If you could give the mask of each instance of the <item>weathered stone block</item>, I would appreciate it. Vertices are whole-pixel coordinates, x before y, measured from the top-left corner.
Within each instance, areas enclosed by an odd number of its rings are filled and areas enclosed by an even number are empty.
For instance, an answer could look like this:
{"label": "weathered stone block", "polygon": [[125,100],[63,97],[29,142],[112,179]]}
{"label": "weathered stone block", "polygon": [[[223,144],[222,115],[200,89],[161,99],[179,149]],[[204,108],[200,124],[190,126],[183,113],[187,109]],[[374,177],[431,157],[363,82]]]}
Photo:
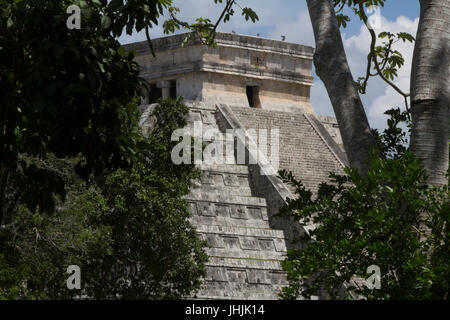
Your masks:
{"label": "weathered stone block", "polygon": [[239,187],[240,183],[239,182],[238,176],[237,176],[233,174],[224,174],[224,183],[226,186]]}
{"label": "weathered stone block", "polygon": [[201,112],[203,123],[206,124],[215,124],[216,122],[214,112],[208,111],[203,111]]}
{"label": "weathered stone block", "polygon": [[228,269],[227,272],[227,276],[229,281],[232,282],[236,282],[245,283],[247,280],[247,274],[245,269],[237,270],[239,269]]}
{"label": "weathered stone block", "polygon": [[215,205],[216,209],[217,215],[223,217],[230,217],[230,207],[227,205],[217,204]]}
{"label": "weathered stone block", "polygon": [[269,274],[270,282],[273,284],[283,285],[287,285],[288,283],[286,279],[286,273],[284,272],[270,272]]}
{"label": "weathered stone block", "polygon": [[231,217],[237,219],[248,219],[247,213],[246,211],[246,207],[241,205],[232,205],[231,208]]}
{"label": "weathered stone block", "polygon": [[213,185],[214,183],[214,179],[213,175],[209,172],[205,171],[203,171],[201,175],[201,183],[204,184]]}
{"label": "weathered stone block", "polygon": [[216,248],[224,248],[225,246],[223,238],[218,234],[205,234],[205,238],[208,242],[211,247]]}
{"label": "weathered stone block", "polygon": [[273,240],[274,239],[259,239],[259,246],[261,249],[262,250],[271,251],[275,251],[275,246]]}
{"label": "weathered stone block", "polygon": [[197,211],[197,204],[194,202],[188,202],[189,210],[189,211],[192,215],[196,215],[198,214]]}
{"label": "weathered stone block", "polygon": [[214,185],[219,186],[223,186],[225,185],[224,180],[223,174],[219,173],[211,173],[210,176],[212,177],[213,183]]}
{"label": "weathered stone block", "polygon": [[239,237],[236,237],[224,236],[223,239],[225,246],[228,249],[234,250],[237,249],[241,249],[240,240],[239,242]]}
{"label": "weathered stone block", "polygon": [[262,219],[262,215],[261,208],[259,207],[248,207],[249,218],[254,219]]}
{"label": "weathered stone block", "polygon": [[274,244],[277,251],[282,252],[286,252],[286,244],[285,240],[281,239],[274,239]]}
{"label": "weathered stone block", "polygon": [[240,237],[241,248],[244,250],[260,250],[258,239],[254,237]]}
{"label": "weathered stone block", "polygon": [[197,205],[198,213],[199,215],[208,216],[217,216],[217,214],[213,203],[207,202],[198,202]]}
{"label": "weathered stone block", "polygon": [[228,282],[227,274],[225,269],[221,267],[207,267],[207,275],[205,280],[221,282]]}
{"label": "weathered stone block", "polygon": [[247,273],[248,283],[253,284],[271,284],[271,280],[268,276],[267,271],[263,270],[251,269],[246,271],[248,272]]}

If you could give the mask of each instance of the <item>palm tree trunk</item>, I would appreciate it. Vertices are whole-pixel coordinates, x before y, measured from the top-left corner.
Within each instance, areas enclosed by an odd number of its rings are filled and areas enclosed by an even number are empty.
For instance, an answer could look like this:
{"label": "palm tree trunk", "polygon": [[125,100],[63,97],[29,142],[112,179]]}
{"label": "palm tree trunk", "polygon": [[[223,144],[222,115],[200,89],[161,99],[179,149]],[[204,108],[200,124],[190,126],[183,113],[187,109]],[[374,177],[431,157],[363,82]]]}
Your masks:
{"label": "palm tree trunk", "polygon": [[314,63],[317,74],[324,83],[331,101],[339,126],[345,149],[351,166],[358,169],[361,174],[365,175],[369,169],[370,152],[372,148],[376,148],[376,142],[371,132],[364,108],[348,64],[344,48],[333,5],[330,0],[307,0],[308,8],[314,32],[316,47],[314,58]]}
{"label": "palm tree trunk", "polygon": [[440,185],[449,183],[444,174],[448,170],[449,152],[448,139],[449,135],[450,99],[450,0],[420,0],[421,8],[420,19],[413,59],[411,78],[411,108],[413,125],[412,127],[410,151],[422,160],[429,177],[429,184]]}

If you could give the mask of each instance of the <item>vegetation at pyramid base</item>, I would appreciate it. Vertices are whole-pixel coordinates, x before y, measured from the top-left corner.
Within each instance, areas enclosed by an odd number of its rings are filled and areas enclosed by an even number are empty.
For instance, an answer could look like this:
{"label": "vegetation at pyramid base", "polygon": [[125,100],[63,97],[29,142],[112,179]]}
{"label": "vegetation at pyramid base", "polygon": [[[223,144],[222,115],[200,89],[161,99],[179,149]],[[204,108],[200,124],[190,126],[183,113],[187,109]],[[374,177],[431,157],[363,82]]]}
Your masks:
{"label": "vegetation at pyramid base", "polygon": [[[419,161],[405,149],[406,135],[397,125],[408,118],[397,109],[388,111],[391,117],[388,122],[388,127],[381,135],[377,135],[383,157],[374,157],[366,177],[362,177],[356,169],[345,168],[345,175],[330,174],[331,181],[320,185],[316,197],[286,170],[279,173],[282,179],[296,188],[296,199],[289,200],[280,215],[294,216],[301,224],[315,224],[316,228],[310,232],[310,237],[296,239],[308,244],[304,250],[290,250],[283,266],[288,273],[289,286],[284,288],[282,298],[291,299],[301,296],[318,295],[319,290],[323,290],[332,298],[397,299],[448,299],[450,288],[450,224],[450,195],[448,186],[434,187],[427,184],[426,172]],[[373,275],[367,271],[370,266],[378,266],[380,270],[380,288],[375,288],[365,280]],[[347,289],[343,290],[343,284],[347,284]]]}
{"label": "vegetation at pyramid base", "polygon": [[[20,204],[13,219],[0,230],[0,298],[13,299],[65,299],[80,296],[95,298],[150,299],[175,299],[192,294],[200,285],[200,279],[205,276],[205,264],[207,257],[203,249],[206,244],[198,238],[195,228],[187,221],[190,215],[187,203],[183,198],[189,191],[193,179],[197,178],[199,173],[193,165],[174,166],[171,160],[171,151],[176,142],[171,142],[171,134],[176,128],[183,127],[188,109],[178,101],[166,100],[152,112],[158,121],[146,140],[149,147],[145,160],[135,163],[131,171],[120,169],[106,172],[100,176],[91,176],[87,183],[75,175],[74,168],[79,159],[58,159],[49,155],[48,164],[59,171],[60,176],[70,188],[65,201],[55,196],[56,212],[49,214],[39,211],[38,207],[34,212]],[[67,290],[66,279],[70,276],[66,272],[68,265],[78,265],[81,270],[81,290]],[[40,162],[36,158],[29,161]]]}

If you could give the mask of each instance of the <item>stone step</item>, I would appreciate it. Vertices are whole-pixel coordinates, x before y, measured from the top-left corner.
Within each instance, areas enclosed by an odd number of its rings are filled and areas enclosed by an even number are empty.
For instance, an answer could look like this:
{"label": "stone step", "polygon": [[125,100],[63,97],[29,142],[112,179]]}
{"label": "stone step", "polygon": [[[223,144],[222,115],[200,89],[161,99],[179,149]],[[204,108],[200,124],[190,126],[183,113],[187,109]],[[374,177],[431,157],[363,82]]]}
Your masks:
{"label": "stone step", "polygon": [[207,251],[209,256],[228,258],[234,258],[276,260],[283,260],[286,253],[286,242],[283,231],[271,229],[245,228],[201,225],[196,228],[201,238],[209,243],[209,247]]}
{"label": "stone step", "polygon": [[[239,248],[235,249],[231,249],[228,247],[236,244],[230,244],[230,245],[225,244],[226,248],[207,248],[206,253],[210,256],[226,258],[245,259],[260,259],[263,257],[266,259],[280,260],[280,261],[284,259],[285,253],[275,251],[263,250],[247,250]],[[247,243],[253,243],[257,244],[256,239],[249,239]],[[235,238],[230,237],[230,242],[238,242],[239,240]]]}
{"label": "stone step", "polygon": [[[243,299],[247,296],[252,296],[252,299],[258,299],[253,295],[268,295],[267,299],[276,299],[282,287],[287,285],[286,273],[282,269],[279,261],[248,259],[223,258],[211,256],[210,260],[207,264],[206,269],[207,273],[200,291],[198,297],[214,296],[215,298],[220,297],[228,299],[228,294],[234,293],[231,297],[239,298]],[[210,292],[219,289],[216,293]],[[233,263],[226,263],[231,261]]]}
{"label": "stone step", "polygon": [[239,284],[260,284],[271,285],[269,284],[283,285],[287,284],[286,276],[285,272],[281,270],[269,269],[263,269],[249,268],[245,269],[239,268],[232,268],[224,266],[220,266],[206,265],[206,276],[204,280],[208,281],[227,282]]}
{"label": "stone step", "polygon": [[279,294],[282,290],[282,285],[270,284],[245,283],[233,282],[204,281],[195,297],[200,299],[205,298],[213,299],[238,300],[275,300],[279,299]]}
{"label": "stone step", "polygon": [[265,198],[251,196],[240,196],[224,194],[221,194],[217,192],[210,193],[208,192],[203,192],[201,188],[193,189],[192,191],[184,198],[190,202],[207,202],[216,205],[230,206],[233,205],[251,207],[262,207],[267,208],[267,204]]}
{"label": "stone step", "polygon": [[[243,258],[256,259],[283,260],[286,253],[286,242],[283,232],[279,230],[267,229],[229,227],[215,226],[199,225],[197,229],[199,236],[209,244],[208,253],[211,256],[229,258]],[[225,232],[217,232],[222,229]]]}
{"label": "stone step", "polygon": [[214,267],[219,267],[228,269],[230,268],[245,269],[273,271],[278,271],[283,272],[283,269],[281,265],[280,260],[276,259],[265,259],[243,258],[221,257],[211,256],[206,264],[206,265]]}
{"label": "stone step", "polygon": [[203,131],[197,130],[199,131],[195,130],[191,127],[182,128],[183,132],[180,136],[184,134],[184,135],[188,135],[199,140],[206,146],[214,142],[216,143],[215,149],[220,151],[219,146],[222,146],[222,152],[224,155],[226,151],[227,152],[232,155],[234,154],[235,144],[235,140],[233,136],[228,136],[220,132],[217,128],[213,127],[202,127]]}
{"label": "stone step", "polygon": [[201,186],[202,192],[219,194],[227,194],[231,196],[248,196],[248,197],[252,196],[252,192],[250,187],[247,182],[246,182],[241,185],[234,186],[220,185],[196,184]]}
{"label": "stone step", "polygon": [[194,216],[199,216],[231,219],[236,220],[259,220],[267,222],[269,218],[268,217],[267,207],[263,206],[258,206],[250,204],[247,205],[243,204],[237,204],[221,202],[212,202],[199,200],[195,201],[191,200],[188,200],[190,211]]}
{"label": "stone step", "polygon": [[[212,130],[208,133],[210,134],[214,134],[212,133],[219,132],[221,136],[226,137],[226,135],[220,130],[216,124],[212,123],[202,123],[201,127],[202,131],[203,132],[200,132],[200,125],[196,128],[199,129],[194,131],[195,125],[194,127],[194,122],[190,121],[188,121],[188,123],[183,129],[188,132],[191,133],[192,136],[196,135],[200,133],[204,133],[203,134],[209,130]],[[234,141],[230,138],[233,136],[228,135],[230,139],[227,140]]]}
{"label": "stone step", "polygon": [[214,186],[223,187],[238,187],[242,186],[248,188],[250,183],[248,174],[233,173],[229,173],[216,171],[201,171],[200,183],[202,184],[202,187],[207,186],[216,187]]}
{"label": "stone step", "polygon": [[191,223],[198,227],[202,225],[215,225],[223,227],[233,227],[254,228],[271,230],[268,222],[260,219],[234,219],[229,217],[213,216],[200,216],[196,215],[190,218]]}
{"label": "stone step", "polygon": [[206,164],[199,164],[198,168],[203,171],[207,171],[213,173],[219,173],[234,174],[245,175],[249,175],[248,165],[227,164],[214,164],[210,165]]}
{"label": "stone step", "polygon": [[184,104],[189,107],[190,110],[193,111],[201,110],[210,111],[215,111],[217,108],[215,103],[207,103],[203,101],[185,101]]}
{"label": "stone step", "polygon": [[[237,227],[233,226],[229,226],[211,225],[203,224],[197,226],[197,231],[200,233],[214,234],[226,236],[237,236],[250,237],[267,238],[281,240],[285,239],[284,231],[275,229],[261,228]],[[283,252],[283,249],[278,250]]]}
{"label": "stone step", "polygon": [[212,124],[217,125],[216,120],[216,110],[212,110],[196,108],[191,108],[188,115],[187,119],[188,123],[196,122],[198,121],[203,123],[204,124]]}

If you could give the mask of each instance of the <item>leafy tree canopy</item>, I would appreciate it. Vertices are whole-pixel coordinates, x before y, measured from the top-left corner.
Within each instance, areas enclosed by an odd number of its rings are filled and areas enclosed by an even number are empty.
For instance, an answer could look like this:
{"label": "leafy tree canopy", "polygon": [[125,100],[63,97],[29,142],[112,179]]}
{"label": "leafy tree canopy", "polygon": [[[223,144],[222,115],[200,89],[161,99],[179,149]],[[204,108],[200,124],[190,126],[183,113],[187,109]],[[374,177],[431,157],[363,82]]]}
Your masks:
{"label": "leafy tree canopy", "polygon": [[[74,168],[76,160],[69,161],[53,158],[50,162],[54,167],[60,167],[60,177],[71,187],[66,202],[56,198],[57,214],[50,215],[39,211],[31,211],[24,206],[20,206],[14,221],[0,230],[0,298],[15,299],[66,299],[81,295],[93,298],[152,299],[175,299],[187,296],[199,288],[201,276],[205,276],[204,264],[207,258],[203,248],[206,244],[197,237],[196,230],[188,221],[190,214],[183,196],[188,193],[194,179],[198,177],[198,171],[192,166],[174,166],[171,160],[171,151],[177,142],[171,140],[172,131],[186,124],[185,117],[188,110],[179,100],[175,102],[169,100],[164,102],[153,111],[158,123],[148,136],[149,156],[145,161],[135,163],[131,171],[120,169],[111,172],[101,181],[84,182],[75,175]],[[82,290],[68,290],[66,286],[68,265],[78,265],[81,269]]]}

